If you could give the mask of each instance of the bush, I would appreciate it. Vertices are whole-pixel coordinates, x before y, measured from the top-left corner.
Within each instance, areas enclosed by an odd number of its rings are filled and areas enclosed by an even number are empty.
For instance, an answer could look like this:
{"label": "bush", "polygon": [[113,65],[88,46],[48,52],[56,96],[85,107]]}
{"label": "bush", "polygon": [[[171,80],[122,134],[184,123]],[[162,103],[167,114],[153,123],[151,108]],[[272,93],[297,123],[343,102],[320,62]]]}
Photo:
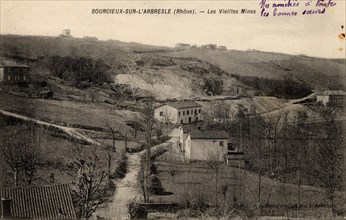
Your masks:
{"label": "bush", "polygon": [[162,195],[164,192],[164,188],[163,188],[160,180],[156,175],[152,175],[150,179],[149,191],[151,194],[158,195]]}
{"label": "bush", "polygon": [[119,160],[117,168],[116,170],[114,174],[114,175],[111,176],[111,178],[124,178],[127,172],[127,160],[126,151],[123,151],[121,157],[120,162]]}
{"label": "bush", "polygon": [[53,75],[58,77],[68,82],[73,86],[83,88],[87,87],[93,84],[100,84],[106,82],[111,82],[111,78],[108,71],[110,67],[104,63],[102,59],[95,60],[91,58],[83,57],[75,57],[77,58],[70,57],[66,57],[54,56],[48,58],[49,62],[46,63],[47,67]]}

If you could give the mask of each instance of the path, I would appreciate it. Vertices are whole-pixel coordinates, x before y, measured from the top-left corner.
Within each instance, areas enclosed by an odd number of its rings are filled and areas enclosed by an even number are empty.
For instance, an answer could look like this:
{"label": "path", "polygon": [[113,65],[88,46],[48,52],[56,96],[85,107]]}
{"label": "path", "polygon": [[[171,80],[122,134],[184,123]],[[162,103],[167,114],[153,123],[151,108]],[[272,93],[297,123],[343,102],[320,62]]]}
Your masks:
{"label": "path", "polygon": [[22,115],[15,113],[10,112],[3,110],[0,109],[0,114],[17,118],[23,120],[28,121],[32,121],[38,124],[51,127],[57,128],[62,131],[75,138],[81,140],[85,141],[91,144],[100,145],[99,143],[88,137],[84,135],[77,131],[77,129],[71,127],[63,126],[47,122],[39,120]]}
{"label": "path", "polygon": [[127,210],[127,205],[131,200],[131,199],[136,197],[140,198],[142,195],[138,186],[138,178],[137,178],[140,168],[140,161],[141,153],[136,153],[134,154],[127,154],[128,159],[127,160],[127,172],[124,178],[115,181],[116,185],[116,190],[112,202],[105,207],[101,209],[97,210],[97,215],[104,217],[108,219],[121,220],[129,219],[128,208]]}
{"label": "path", "polygon": [[[97,215],[104,217],[108,219],[117,220],[124,220],[129,219],[129,215],[127,205],[134,197],[139,199],[142,197],[142,193],[138,183],[138,174],[140,170],[140,158],[147,151],[142,151],[138,153],[127,154],[128,159],[127,160],[128,165],[126,174],[124,178],[115,181],[116,185],[116,191],[113,198],[112,202],[105,207],[97,211]],[[166,146],[171,145],[175,146],[176,141],[179,136],[179,130],[174,128],[170,135],[172,138],[166,142],[155,146],[151,150],[151,152],[154,153],[159,149]]]}

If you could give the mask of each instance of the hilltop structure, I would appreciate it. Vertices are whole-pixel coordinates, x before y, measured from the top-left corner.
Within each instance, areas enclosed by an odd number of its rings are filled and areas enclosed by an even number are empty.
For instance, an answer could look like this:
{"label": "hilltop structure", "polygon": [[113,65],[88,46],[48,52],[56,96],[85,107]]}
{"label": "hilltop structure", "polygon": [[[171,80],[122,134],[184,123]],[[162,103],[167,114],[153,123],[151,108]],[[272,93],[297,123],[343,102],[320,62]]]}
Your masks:
{"label": "hilltop structure", "polygon": [[180,124],[186,124],[201,121],[202,119],[202,106],[192,101],[180,101],[178,102],[166,103],[155,108],[155,112],[154,115],[157,120],[161,122],[167,123]]}
{"label": "hilltop structure", "polygon": [[25,82],[29,81],[29,66],[28,66],[24,64],[17,63],[16,61],[10,60],[6,60],[0,59],[0,82]]}
{"label": "hilltop structure", "polygon": [[62,32],[60,36],[63,37],[72,37],[70,29],[65,29],[63,30],[62,31]]}

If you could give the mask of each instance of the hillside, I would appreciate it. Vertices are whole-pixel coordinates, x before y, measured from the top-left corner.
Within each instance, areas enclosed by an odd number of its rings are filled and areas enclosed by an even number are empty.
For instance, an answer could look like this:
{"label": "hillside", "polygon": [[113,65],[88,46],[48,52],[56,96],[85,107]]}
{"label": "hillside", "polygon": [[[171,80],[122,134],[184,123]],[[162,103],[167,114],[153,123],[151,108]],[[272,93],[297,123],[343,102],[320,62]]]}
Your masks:
{"label": "hillside", "polygon": [[343,83],[345,79],[343,77],[346,70],[346,64],[345,60],[338,60],[309,57],[302,55],[297,56],[284,54],[255,51],[237,51],[233,50],[227,51],[193,49],[170,52],[169,55],[173,57],[193,57],[203,61],[207,61],[219,67],[230,74],[234,74],[242,76],[253,76],[262,78],[277,79],[283,79],[286,77],[291,77],[298,80],[304,81],[316,89],[337,89],[344,88]]}
{"label": "hillside", "polygon": [[[54,37],[2,35],[0,43],[0,56],[26,62],[32,67],[33,72],[40,74],[44,73],[53,75],[51,65],[52,59],[75,63],[81,60],[96,63],[100,61],[108,67],[107,74],[111,75],[110,79],[119,85],[125,85],[131,89],[131,93],[138,96],[154,95],[157,99],[178,98],[184,98],[192,96],[223,95],[237,96],[242,95],[267,95],[282,98],[299,98],[310,94],[312,89],[326,88],[331,89],[344,89],[341,77],[345,71],[345,63],[340,60],[332,60],[300,56],[254,51],[228,51],[193,49],[177,51],[171,48],[146,45],[131,42],[129,43],[113,40],[102,41],[94,39],[89,39]],[[68,74],[70,70],[66,70],[57,77]]]}

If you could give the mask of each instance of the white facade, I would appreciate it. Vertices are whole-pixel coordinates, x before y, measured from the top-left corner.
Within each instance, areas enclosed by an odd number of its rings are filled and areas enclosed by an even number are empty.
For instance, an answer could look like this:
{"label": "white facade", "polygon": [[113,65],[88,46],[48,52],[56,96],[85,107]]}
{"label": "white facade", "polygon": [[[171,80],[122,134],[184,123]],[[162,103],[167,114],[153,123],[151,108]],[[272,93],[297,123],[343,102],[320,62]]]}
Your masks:
{"label": "white facade", "polygon": [[203,120],[202,119],[202,107],[199,105],[193,104],[195,105],[180,107],[178,103],[176,107],[173,103],[172,105],[168,104],[163,104],[165,105],[160,106],[155,109],[154,117],[160,122],[167,123],[167,122],[175,124],[187,124],[199,121]]}
{"label": "white facade", "polygon": [[184,154],[186,158],[190,161],[207,160],[213,160],[224,161],[226,157],[227,153],[228,139],[221,138],[219,139],[191,139],[191,135],[187,134],[184,145]]}
{"label": "white facade", "polygon": [[323,105],[327,106],[327,103],[329,103],[329,95],[318,95],[316,96],[317,102],[322,102]]}
{"label": "white facade", "polygon": [[158,107],[155,109],[154,116],[159,122],[168,123],[170,123],[177,124],[178,120],[178,110],[168,105],[164,105],[159,107]]}

